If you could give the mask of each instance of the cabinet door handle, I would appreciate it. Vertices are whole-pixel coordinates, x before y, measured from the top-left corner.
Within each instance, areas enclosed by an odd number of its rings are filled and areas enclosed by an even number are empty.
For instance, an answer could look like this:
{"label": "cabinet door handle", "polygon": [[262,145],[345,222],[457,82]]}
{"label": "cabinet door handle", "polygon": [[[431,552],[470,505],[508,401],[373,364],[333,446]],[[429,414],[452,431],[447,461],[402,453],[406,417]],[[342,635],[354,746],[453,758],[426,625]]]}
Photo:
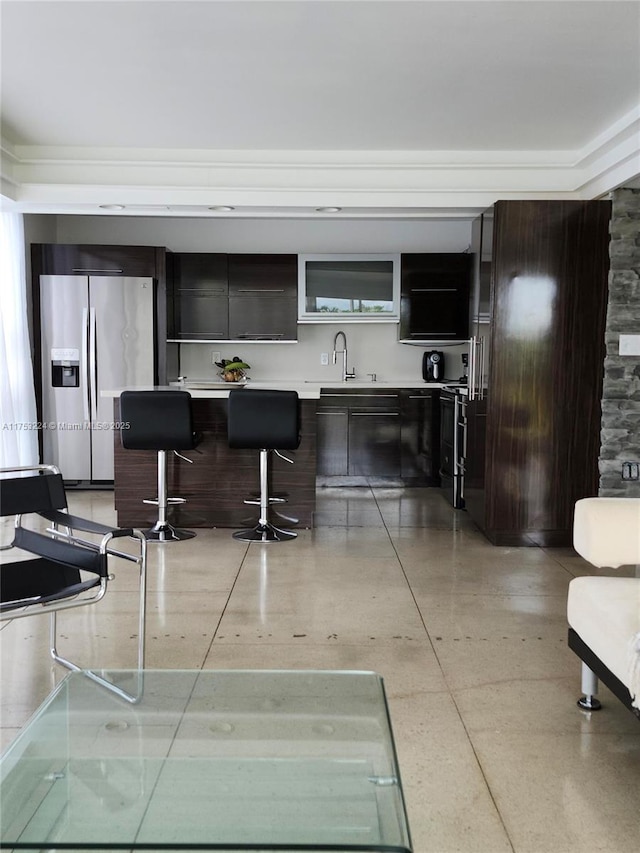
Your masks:
{"label": "cabinet door handle", "polygon": [[418,338],[422,338],[426,335],[435,337],[433,339],[441,338],[447,336],[455,336],[457,332],[453,331],[431,330],[423,330],[419,332],[411,332],[410,337]]}
{"label": "cabinet door handle", "polygon": [[75,268],[71,271],[74,273],[97,274],[97,273],[116,274],[122,274],[124,269],[103,269],[81,268]]}
{"label": "cabinet door handle", "polygon": [[477,400],[476,377],[476,371],[477,357],[476,352],[477,338],[476,336],[472,336],[469,341],[469,348],[468,365],[469,373],[468,377],[469,397],[470,400]]}
{"label": "cabinet door handle", "polygon": [[411,293],[430,293],[457,292],[457,288],[411,288]]}
{"label": "cabinet door handle", "polygon": [[329,397],[334,397],[343,399],[348,398],[362,399],[367,398],[376,398],[381,399],[385,398],[398,399],[398,394],[363,394],[349,393],[345,394],[323,393],[321,395],[321,399]]}
{"label": "cabinet door handle", "polygon": [[381,417],[379,416],[399,417],[399,412],[351,412],[351,415],[355,417],[366,416],[374,416]]}
{"label": "cabinet door handle", "polygon": [[408,398],[409,399],[428,400],[432,400],[432,396],[430,392],[429,394],[421,395],[409,395]]}
{"label": "cabinet door handle", "polygon": [[252,339],[264,339],[268,340],[270,339],[283,337],[285,333],[278,333],[266,334],[245,332],[237,335],[239,339],[251,338]]}

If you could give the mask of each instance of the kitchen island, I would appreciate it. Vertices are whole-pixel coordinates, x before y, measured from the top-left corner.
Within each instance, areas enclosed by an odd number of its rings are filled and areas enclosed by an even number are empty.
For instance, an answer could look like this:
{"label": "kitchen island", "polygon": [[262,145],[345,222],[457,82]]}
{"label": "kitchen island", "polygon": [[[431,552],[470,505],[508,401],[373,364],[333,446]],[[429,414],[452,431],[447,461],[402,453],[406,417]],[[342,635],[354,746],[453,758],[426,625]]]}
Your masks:
{"label": "kitchen island", "polygon": [[[291,380],[251,381],[242,386],[214,380],[195,380],[156,388],[156,390],[183,389],[191,394],[193,402],[194,428],[203,437],[197,449],[185,454],[192,462],[169,453],[167,458],[169,495],[185,498],[187,503],[170,508],[170,521],[180,527],[245,527],[254,523],[259,508],[243,503],[248,498],[257,498],[259,491],[258,450],[230,449],[227,442],[227,399],[231,390],[241,386],[245,394],[254,389],[294,390],[299,394],[301,410],[301,442],[297,451],[288,451],[284,454],[295,461],[291,464],[273,454],[270,470],[269,494],[285,497],[287,503],[272,506],[274,523],[281,526],[313,527],[317,477],[326,461],[324,454],[318,466],[318,419],[321,397],[326,394],[335,401],[335,392],[359,392],[371,397],[379,393],[383,398],[394,389],[434,391],[442,387],[442,383],[366,381],[331,382]],[[157,456],[156,452],[124,450],[117,431],[114,435],[115,504],[118,525],[142,528],[153,526],[157,508],[142,501],[155,497],[157,489]],[[365,455],[370,460],[382,458],[381,445],[375,445],[375,436],[367,433]],[[119,422],[119,395],[124,390],[155,390],[148,387],[132,389],[124,388],[102,392],[114,400],[114,421]],[[428,486],[437,484],[414,470]],[[373,424],[374,418],[361,418],[360,423]],[[297,523],[288,521],[287,517],[297,518]],[[371,471],[363,469],[362,474],[371,475]]]}
{"label": "kitchen island", "polygon": [[[119,395],[124,390],[187,390],[191,395],[195,431],[203,436],[196,450],[181,454],[193,461],[188,462],[172,453],[167,454],[168,495],[187,499],[186,503],[170,508],[169,517],[172,524],[182,527],[220,527],[239,528],[253,525],[258,514],[258,507],[245,504],[245,500],[259,496],[259,450],[229,449],[227,441],[227,400],[233,383],[203,382],[154,388],[119,389],[102,393],[114,398],[114,422],[119,423]],[[287,502],[272,510],[275,522],[282,527],[293,525],[285,517],[294,516],[298,527],[312,527],[315,507],[316,467],[316,407],[321,389],[313,384],[252,382],[243,387],[244,393],[258,387],[297,391],[300,397],[301,415],[301,442],[297,451],[288,451],[284,454],[295,461],[291,464],[273,454],[270,469],[270,494],[285,497]],[[141,502],[155,497],[157,492],[157,454],[152,451],[125,450],[122,446],[118,431],[114,435],[114,495],[118,526],[145,528],[154,525],[157,513],[156,507]]]}

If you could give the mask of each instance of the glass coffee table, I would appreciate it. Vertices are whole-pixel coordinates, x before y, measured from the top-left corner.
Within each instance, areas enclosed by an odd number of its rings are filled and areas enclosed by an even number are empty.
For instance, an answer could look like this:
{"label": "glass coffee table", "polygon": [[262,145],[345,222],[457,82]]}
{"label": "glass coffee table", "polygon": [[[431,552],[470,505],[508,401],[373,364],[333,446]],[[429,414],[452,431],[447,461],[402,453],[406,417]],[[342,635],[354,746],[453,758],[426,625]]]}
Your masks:
{"label": "glass coffee table", "polygon": [[382,678],[375,673],[350,671],[199,671],[145,670],[102,673],[130,693],[140,693],[139,702],[128,704],[80,673],[71,673],[54,691],[3,756],[0,765],[1,849],[23,850],[393,851],[411,853],[411,841]]}

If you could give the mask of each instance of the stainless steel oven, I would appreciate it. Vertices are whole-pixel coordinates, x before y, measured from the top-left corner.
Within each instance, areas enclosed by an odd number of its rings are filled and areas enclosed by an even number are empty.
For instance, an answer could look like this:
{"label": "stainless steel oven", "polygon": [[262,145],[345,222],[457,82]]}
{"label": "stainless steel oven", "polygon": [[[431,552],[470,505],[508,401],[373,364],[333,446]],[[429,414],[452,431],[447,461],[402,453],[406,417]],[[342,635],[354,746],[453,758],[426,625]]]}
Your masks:
{"label": "stainless steel oven", "polygon": [[466,449],[466,394],[459,389],[444,387],[440,393],[440,408],[441,412],[440,439],[441,456],[440,461],[440,472],[441,488],[445,496],[454,508],[464,508],[464,472]]}

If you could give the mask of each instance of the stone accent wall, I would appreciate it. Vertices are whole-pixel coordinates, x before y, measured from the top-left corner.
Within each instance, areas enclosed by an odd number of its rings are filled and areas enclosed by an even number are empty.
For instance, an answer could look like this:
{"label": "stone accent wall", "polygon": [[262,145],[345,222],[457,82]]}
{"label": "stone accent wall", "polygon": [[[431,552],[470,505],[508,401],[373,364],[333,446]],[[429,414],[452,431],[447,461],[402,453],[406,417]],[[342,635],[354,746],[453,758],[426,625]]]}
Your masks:
{"label": "stone accent wall", "polygon": [[619,356],[619,334],[640,334],[640,189],[620,188],[612,193],[612,216],[610,228],[610,256],[609,293],[605,336],[606,344],[602,406],[601,447],[599,465],[600,477],[599,496],[640,497],[640,481],[621,480],[622,463],[626,461],[640,462],[640,356]]}

